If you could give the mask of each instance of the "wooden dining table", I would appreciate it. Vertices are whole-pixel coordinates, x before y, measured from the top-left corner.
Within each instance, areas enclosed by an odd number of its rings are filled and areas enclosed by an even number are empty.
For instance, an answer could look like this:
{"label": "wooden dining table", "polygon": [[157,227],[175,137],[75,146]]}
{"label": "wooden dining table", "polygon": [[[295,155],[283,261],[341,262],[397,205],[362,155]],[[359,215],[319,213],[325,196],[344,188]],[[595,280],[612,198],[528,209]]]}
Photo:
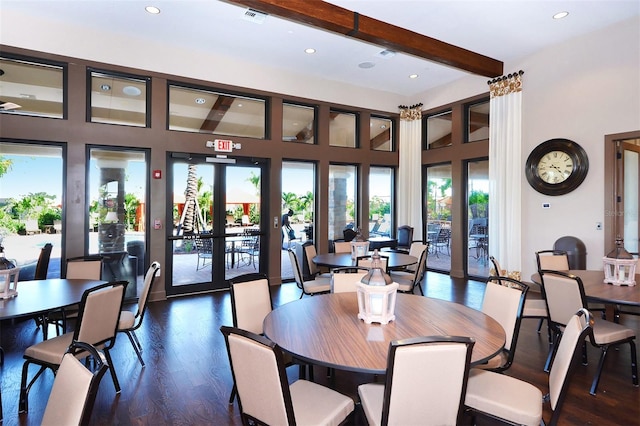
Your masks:
{"label": "wooden dining table", "polygon": [[319,295],[305,298],[282,305],[267,315],[263,323],[265,335],[294,357],[310,363],[349,371],[382,374],[386,372],[388,348],[391,341],[421,336],[444,335],[471,336],[475,339],[471,362],[473,365],[482,363],[499,353],[505,345],[505,331],[497,321],[481,312],[460,304],[438,299],[406,294],[397,294],[395,311],[396,319],[386,325],[368,324],[357,318],[358,306],[356,292]]}
{"label": "wooden dining table", "polygon": [[[606,283],[604,281],[605,276],[603,270],[571,270],[564,271],[580,277],[583,283],[586,298],[590,301],[599,303],[623,305],[640,306],[640,274],[635,274],[635,280],[637,284],[634,286],[619,286]],[[536,273],[531,276],[531,280],[537,284],[541,284],[540,274]]]}
{"label": "wooden dining table", "polygon": [[[319,254],[312,258],[312,260],[316,265],[334,268],[356,266],[356,261],[352,258],[350,253],[327,253],[323,254]],[[404,253],[389,251],[378,252],[380,255],[388,258],[387,268],[391,269],[402,268],[414,264],[418,262],[418,258]],[[369,255],[373,253],[370,252]]]}

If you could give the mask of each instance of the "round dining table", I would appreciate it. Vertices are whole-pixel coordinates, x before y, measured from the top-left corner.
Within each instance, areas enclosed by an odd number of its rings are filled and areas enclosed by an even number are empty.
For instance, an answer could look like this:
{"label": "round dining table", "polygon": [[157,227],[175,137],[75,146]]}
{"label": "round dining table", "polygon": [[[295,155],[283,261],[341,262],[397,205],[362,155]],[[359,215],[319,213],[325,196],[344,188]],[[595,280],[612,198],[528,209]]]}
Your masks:
{"label": "round dining table", "polygon": [[497,321],[481,312],[463,305],[443,300],[408,294],[397,294],[395,310],[396,319],[387,324],[367,324],[358,318],[358,305],[356,292],[347,292],[312,296],[282,305],[267,315],[263,323],[265,335],[294,357],[310,363],[349,371],[382,374],[386,371],[389,345],[391,341],[413,337],[439,335],[468,336],[475,338],[471,361],[472,365],[482,363],[499,353],[505,345],[505,331]]}
{"label": "round dining table", "polygon": [[[317,254],[312,260],[316,265],[334,268],[356,266],[356,261],[352,258],[350,253],[327,253],[325,254]],[[387,267],[390,269],[402,268],[414,264],[418,262],[418,258],[404,253],[389,251],[383,251],[379,253],[381,257],[387,257],[388,259]]]}

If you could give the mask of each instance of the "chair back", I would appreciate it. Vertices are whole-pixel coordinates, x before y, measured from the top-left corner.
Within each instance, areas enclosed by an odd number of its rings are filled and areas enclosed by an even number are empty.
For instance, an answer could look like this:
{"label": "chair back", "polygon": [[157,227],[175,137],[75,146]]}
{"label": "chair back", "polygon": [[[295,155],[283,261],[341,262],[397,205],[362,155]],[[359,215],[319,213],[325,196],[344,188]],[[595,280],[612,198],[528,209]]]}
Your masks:
{"label": "chair back", "polygon": [[[423,252],[428,249],[428,243],[424,244],[420,242],[412,242],[408,254],[419,259],[422,253]],[[414,272],[419,264],[413,264],[415,265],[410,265],[405,268],[408,270]]]}
{"label": "chair back", "polygon": [[416,264],[416,268],[414,272],[413,283],[412,287],[411,292],[413,292],[415,288],[422,280],[426,271],[427,264],[427,260],[428,250],[423,250],[418,259],[418,263]]}
{"label": "chair back", "polygon": [[99,348],[105,347],[110,349],[115,342],[115,338],[118,326],[124,298],[125,290],[128,281],[121,281],[103,284],[85,291],[80,302],[80,307],[73,338],[73,341],[79,341],[88,343]]}
{"label": "chair back", "polygon": [[[448,425],[460,424],[472,349],[475,342],[472,338],[453,336],[431,336],[394,341],[390,344],[382,413],[382,424],[424,424],[427,419],[429,424]],[[420,403],[416,403],[414,396],[418,388],[421,396]]]}
{"label": "chair back", "polygon": [[300,269],[300,265],[299,265],[297,257],[295,253],[292,249],[288,249],[289,257],[294,275],[294,278],[297,285],[304,293],[303,280],[302,275]]}
{"label": "chair back", "polygon": [[151,289],[156,278],[161,272],[161,267],[160,262],[154,261],[150,266],[145,275],[143,286],[138,301],[138,308],[137,312],[135,316],[141,321],[144,315],[148,301]]}
{"label": "chair back", "polygon": [[557,326],[565,326],[574,313],[587,306],[586,299],[582,282],[580,278],[566,272],[557,271],[541,270],[540,274],[549,316],[549,322]]}
{"label": "chair back", "polygon": [[271,312],[272,308],[269,280],[265,274],[255,273],[251,273],[235,277],[230,280],[230,289],[233,324],[234,327],[249,331],[256,334],[263,334],[263,319]]}
{"label": "chair back", "polygon": [[489,256],[489,258],[493,266],[494,271],[493,276],[498,277],[504,276],[503,275],[503,271],[500,266],[499,262],[497,260],[494,256]]}
{"label": "chair back", "polygon": [[222,326],[221,331],[224,335],[233,377],[238,393],[238,404],[243,417],[243,423],[247,424],[246,416],[258,420],[261,424],[280,425],[295,424],[295,418],[282,352],[273,342],[261,336],[241,329]]}
{"label": "chair back", "polygon": [[84,256],[71,258],[67,259],[66,268],[66,279],[89,279],[102,280],[103,258],[99,256]]}
{"label": "chair back", "polygon": [[45,426],[72,425],[88,425],[100,382],[108,368],[97,350],[92,346],[82,342],[73,342],[69,348],[73,350],[77,349],[88,352],[96,362],[92,372],[68,351],[64,356],[57,371],[50,395],[40,424]]}
{"label": "chair back", "polygon": [[312,244],[308,245],[304,246],[305,254],[306,252],[306,257],[310,274],[314,276],[318,274],[319,272],[317,265],[311,260],[317,255],[316,247]]}
{"label": "chair back", "polygon": [[343,268],[336,268],[332,270],[331,277],[331,293],[356,292],[357,285],[361,280],[369,271],[367,268],[357,267],[347,267]]}
{"label": "chair back", "polygon": [[[372,255],[367,255],[365,256],[361,256],[357,257],[356,262],[357,267],[369,268],[373,268],[373,262]],[[383,271],[388,272],[388,257],[386,256],[380,255],[380,266]]]}
{"label": "chair back", "polygon": [[409,248],[411,245],[413,239],[413,235],[414,229],[413,227],[406,225],[398,227],[397,234],[397,247],[402,248]]}
{"label": "chair back", "polygon": [[561,271],[566,271],[570,269],[568,255],[567,251],[555,250],[544,250],[536,252],[536,258],[538,271],[544,270]]}
{"label": "chair back", "polygon": [[35,280],[43,280],[47,278],[48,268],[51,253],[52,249],[52,244],[47,242],[41,250],[36,266],[34,277]]}
{"label": "chair back", "polygon": [[507,353],[506,363],[500,367],[501,370],[509,368],[513,361],[515,353],[526,295],[529,287],[525,284],[519,281],[507,277],[493,278],[490,277],[485,290],[482,308],[482,312],[490,316],[494,319],[502,326],[505,331],[505,350]]}
{"label": "chair back", "polygon": [[591,316],[587,310],[582,308],[568,320],[554,360],[549,373],[549,394],[550,404],[553,411],[553,417],[549,424],[556,424],[558,416],[569,386],[568,378],[572,373],[576,366],[580,362],[581,357],[577,356],[578,350],[582,345],[588,335],[592,335]]}
{"label": "chair back", "polygon": [[354,240],[354,239],[357,235],[357,231],[351,228],[347,228],[343,230],[343,237],[345,242],[350,242]]}
{"label": "chair back", "polygon": [[342,241],[334,241],[334,253],[351,253],[351,246],[350,242]]}

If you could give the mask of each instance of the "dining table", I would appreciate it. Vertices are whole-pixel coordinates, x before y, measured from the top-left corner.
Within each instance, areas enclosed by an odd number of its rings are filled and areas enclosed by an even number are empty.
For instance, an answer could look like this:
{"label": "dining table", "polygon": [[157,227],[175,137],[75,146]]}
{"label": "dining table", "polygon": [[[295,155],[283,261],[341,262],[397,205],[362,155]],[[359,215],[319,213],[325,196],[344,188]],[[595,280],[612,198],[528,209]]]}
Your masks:
{"label": "dining table", "polygon": [[312,296],[287,303],[275,309],[266,316],[263,324],[264,334],[288,353],[299,359],[314,364],[342,370],[378,374],[384,374],[387,366],[387,356],[390,342],[413,337],[438,335],[469,336],[475,339],[471,360],[472,365],[481,364],[499,353],[505,345],[505,331],[497,321],[482,312],[460,304],[438,299],[406,294],[397,294],[394,320],[384,325],[374,323],[368,324],[358,318],[358,305],[356,292],[348,292]]}
{"label": "dining table", "polygon": [[[316,265],[334,268],[356,266],[356,260],[351,257],[351,253],[326,253],[322,254],[319,254],[312,258],[312,260]],[[405,267],[414,264],[418,262],[418,258],[404,253],[389,251],[381,251],[379,253],[381,257],[385,257],[388,259],[387,264],[388,269],[396,269]],[[371,255],[372,251],[367,254]]]}

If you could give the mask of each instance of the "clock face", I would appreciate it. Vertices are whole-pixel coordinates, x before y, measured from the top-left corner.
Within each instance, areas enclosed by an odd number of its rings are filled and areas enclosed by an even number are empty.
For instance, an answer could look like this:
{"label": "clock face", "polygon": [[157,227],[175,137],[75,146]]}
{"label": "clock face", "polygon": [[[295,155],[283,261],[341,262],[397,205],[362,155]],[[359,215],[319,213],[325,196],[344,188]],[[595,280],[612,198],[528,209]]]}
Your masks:
{"label": "clock face", "polygon": [[572,159],[565,151],[555,150],[544,155],[539,161],[537,167],[538,174],[543,181],[551,185],[559,184],[567,180],[573,172],[574,165]]}

